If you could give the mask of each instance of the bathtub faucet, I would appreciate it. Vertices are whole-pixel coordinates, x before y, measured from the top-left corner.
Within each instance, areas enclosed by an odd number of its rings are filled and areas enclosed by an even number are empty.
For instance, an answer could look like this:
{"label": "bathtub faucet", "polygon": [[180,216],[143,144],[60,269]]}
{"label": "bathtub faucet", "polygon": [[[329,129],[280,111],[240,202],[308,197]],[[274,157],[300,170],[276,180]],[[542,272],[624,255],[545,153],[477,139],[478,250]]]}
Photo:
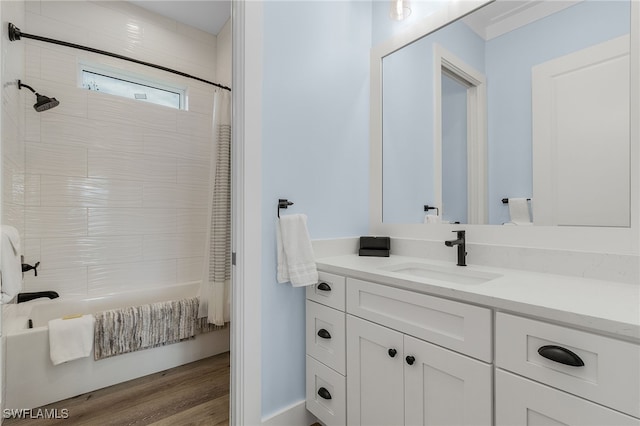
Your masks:
{"label": "bathtub faucet", "polygon": [[40,262],[36,262],[35,265],[31,265],[24,263],[22,263],[22,271],[23,273],[29,271],[29,270],[33,270],[36,277],[38,275],[37,270],[40,264]]}
{"label": "bathtub faucet", "polygon": [[43,297],[46,297],[50,299],[54,299],[59,297],[58,293],[54,291],[42,291],[40,292],[35,292],[19,293],[17,296],[17,303],[20,303]]}

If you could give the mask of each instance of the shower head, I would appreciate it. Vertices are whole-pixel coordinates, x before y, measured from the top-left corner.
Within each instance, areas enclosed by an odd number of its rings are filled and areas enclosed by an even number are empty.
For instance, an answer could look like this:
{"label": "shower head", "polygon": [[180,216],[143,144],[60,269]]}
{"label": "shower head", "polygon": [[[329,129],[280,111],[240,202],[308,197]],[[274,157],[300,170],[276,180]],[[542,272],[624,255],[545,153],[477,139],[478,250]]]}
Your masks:
{"label": "shower head", "polygon": [[38,112],[42,112],[55,107],[59,105],[59,101],[54,98],[50,98],[46,96],[42,95],[38,93],[31,87],[27,85],[22,83],[18,79],[18,88],[21,89],[24,87],[28,89],[33,92],[36,96],[36,102],[33,107]]}

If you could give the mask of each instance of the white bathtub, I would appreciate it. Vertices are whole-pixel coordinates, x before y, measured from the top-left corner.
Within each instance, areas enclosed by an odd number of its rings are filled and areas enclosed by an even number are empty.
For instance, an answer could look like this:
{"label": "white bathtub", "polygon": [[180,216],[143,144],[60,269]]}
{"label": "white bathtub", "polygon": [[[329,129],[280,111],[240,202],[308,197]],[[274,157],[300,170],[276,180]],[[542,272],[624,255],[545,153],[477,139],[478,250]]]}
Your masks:
{"label": "white bathtub", "polygon": [[[143,350],[94,361],[92,356],[53,366],[49,356],[48,321],[65,315],[94,313],[120,307],[135,306],[156,302],[174,300],[197,296],[199,283],[189,283],[85,298],[39,299],[27,303],[3,305],[3,332],[5,336],[6,386],[4,408],[16,409],[37,407],[84,393],[215,355],[229,350],[229,328],[199,335],[194,339],[161,347]],[[28,319],[33,320],[33,329],[28,328]]]}

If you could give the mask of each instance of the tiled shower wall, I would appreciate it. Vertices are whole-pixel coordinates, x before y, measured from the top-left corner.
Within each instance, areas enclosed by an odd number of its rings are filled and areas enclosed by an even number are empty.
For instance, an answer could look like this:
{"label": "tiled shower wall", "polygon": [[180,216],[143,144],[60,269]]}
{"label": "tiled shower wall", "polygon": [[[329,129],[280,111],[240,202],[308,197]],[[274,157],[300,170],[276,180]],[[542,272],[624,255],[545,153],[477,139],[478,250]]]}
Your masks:
{"label": "tiled shower wall", "polygon": [[[55,97],[61,102],[57,108],[41,113],[32,110],[33,96],[24,89],[25,103],[25,256],[28,263],[41,262],[38,276],[25,275],[25,291],[55,290],[64,295],[87,295],[190,281],[200,279],[206,223],[211,144],[213,86],[150,68],[79,50],[23,39],[26,44],[26,72],[24,82],[44,94]],[[25,32],[85,45],[173,68],[209,80],[216,78],[216,37],[123,2],[55,1],[31,1],[26,3]],[[187,88],[188,111],[172,109],[78,88],[79,61],[101,64]]]}

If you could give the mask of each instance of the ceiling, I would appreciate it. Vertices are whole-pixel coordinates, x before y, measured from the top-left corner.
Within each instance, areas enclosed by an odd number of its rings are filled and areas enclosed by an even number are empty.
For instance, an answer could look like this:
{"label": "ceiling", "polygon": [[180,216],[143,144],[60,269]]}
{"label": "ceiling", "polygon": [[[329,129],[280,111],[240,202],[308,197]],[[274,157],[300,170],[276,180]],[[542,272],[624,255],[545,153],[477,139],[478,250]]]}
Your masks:
{"label": "ceiling", "polygon": [[194,1],[188,0],[131,0],[130,2],[138,6],[148,10],[170,18],[190,26],[197,28],[215,35],[217,35],[230,17],[231,11],[231,0],[199,0]]}

